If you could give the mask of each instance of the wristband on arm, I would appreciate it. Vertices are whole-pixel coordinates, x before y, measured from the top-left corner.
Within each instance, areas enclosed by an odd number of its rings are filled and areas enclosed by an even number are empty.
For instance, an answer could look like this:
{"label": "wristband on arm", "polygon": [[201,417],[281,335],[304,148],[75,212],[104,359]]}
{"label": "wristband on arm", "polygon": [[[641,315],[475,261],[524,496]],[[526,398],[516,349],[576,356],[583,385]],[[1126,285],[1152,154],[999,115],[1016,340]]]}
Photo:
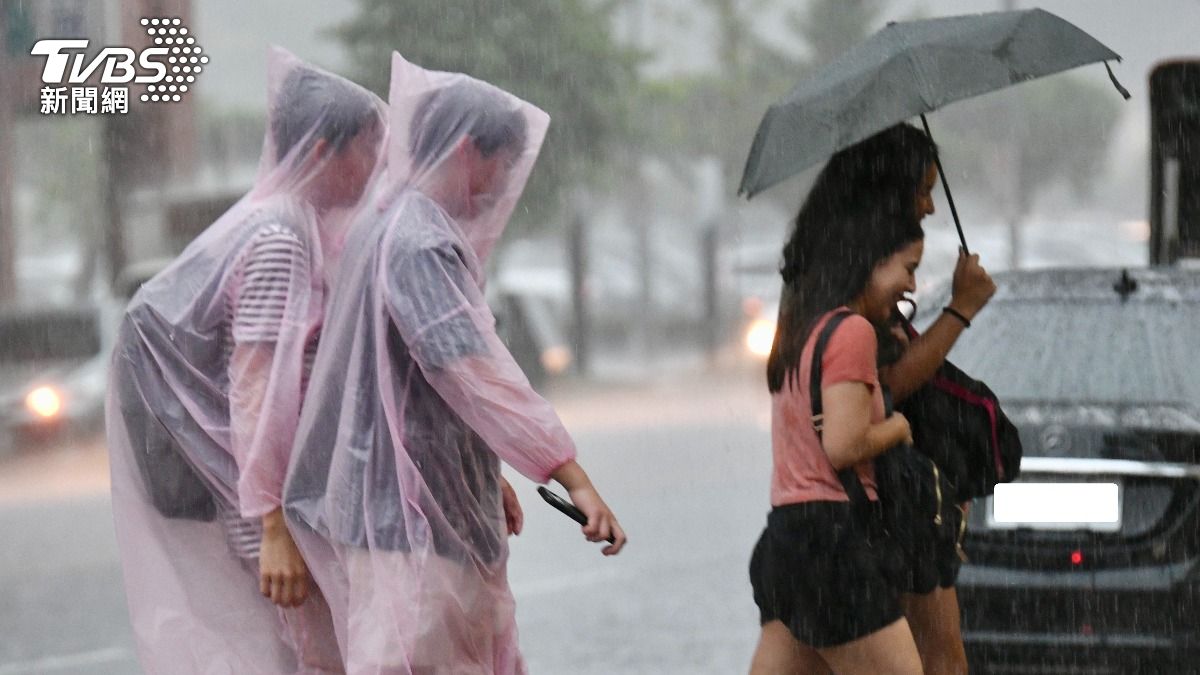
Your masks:
{"label": "wristband on arm", "polygon": [[960,312],[949,306],[945,306],[942,311],[947,314],[949,314],[960,321],[963,324],[964,328],[969,328],[971,324],[967,317]]}

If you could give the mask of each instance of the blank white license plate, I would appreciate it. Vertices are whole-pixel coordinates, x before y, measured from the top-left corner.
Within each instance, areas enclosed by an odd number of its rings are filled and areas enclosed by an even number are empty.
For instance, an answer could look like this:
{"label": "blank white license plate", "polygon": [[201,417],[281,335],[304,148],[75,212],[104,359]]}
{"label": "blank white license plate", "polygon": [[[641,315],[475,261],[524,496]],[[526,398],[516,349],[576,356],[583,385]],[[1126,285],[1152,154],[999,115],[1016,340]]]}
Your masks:
{"label": "blank white license plate", "polygon": [[1019,483],[997,484],[987,511],[989,527],[997,529],[1026,528],[1052,530],[1069,530],[1118,531],[1121,524],[1121,485],[1113,482],[1075,483]]}

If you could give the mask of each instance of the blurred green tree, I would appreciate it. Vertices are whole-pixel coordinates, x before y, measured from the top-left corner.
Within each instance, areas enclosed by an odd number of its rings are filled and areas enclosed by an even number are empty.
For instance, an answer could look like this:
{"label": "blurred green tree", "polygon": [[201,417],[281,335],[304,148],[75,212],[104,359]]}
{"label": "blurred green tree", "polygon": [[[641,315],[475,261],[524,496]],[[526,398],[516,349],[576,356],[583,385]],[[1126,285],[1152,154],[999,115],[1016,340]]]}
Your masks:
{"label": "blurred green tree", "polygon": [[[710,72],[666,78],[644,83],[638,107],[645,111],[647,146],[667,156],[682,154],[686,157],[712,156],[717,158],[731,195],[736,188],[754,133],[768,106],[785,95],[807,72],[825,63],[872,32],[879,22],[887,0],[814,0],[801,8],[788,9],[782,0],[699,0],[698,4],[716,20],[718,69]],[[759,30],[764,13],[782,17],[795,39],[795,47],[770,43]],[[795,194],[778,190],[765,193],[760,199],[795,202]]]}
{"label": "blurred green tree", "polygon": [[1021,200],[1017,210],[1023,217],[1032,207],[1038,189],[1057,179],[1066,180],[1078,196],[1088,196],[1093,188],[1095,176],[1101,172],[1114,131],[1122,110],[1121,99],[1099,73],[1091,73],[1098,77],[1063,76],[1032,83],[1021,92],[1021,104],[1016,114],[1022,118],[1017,126],[1020,151],[1018,192]]}
{"label": "blurred green tree", "polygon": [[769,104],[787,91],[797,77],[799,64],[794,56],[763,39],[754,24],[756,14],[772,9],[778,0],[701,0],[697,4],[715,18],[717,69],[705,72],[665,77],[643,83],[638,102],[646,148],[664,157],[681,157],[687,160],[708,156],[718,158],[724,181],[732,194],[758,123]]}
{"label": "blurred green tree", "polygon": [[[1101,175],[1122,109],[1122,100],[1103,76],[1094,72],[1051,76],[992,95],[954,105],[930,120],[945,131],[935,131],[951,180],[961,184],[963,189],[986,201],[990,209],[1001,214],[1010,229],[1009,267],[1020,267],[1022,260],[1022,227],[1040,197],[1056,185],[1067,185],[1078,199],[1086,199],[1093,191],[1097,176]],[[971,220],[971,209],[961,210],[964,220]]]}
{"label": "blurred green tree", "polygon": [[862,42],[880,27],[881,19],[887,4],[886,0],[814,0],[802,9],[789,10],[787,21],[791,29],[808,46],[804,66],[809,69],[820,67],[847,49]]}
{"label": "blurred green tree", "polygon": [[637,68],[644,55],[617,42],[611,28],[615,3],[580,0],[508,0],[501,5],[491,0],[357,0],[358,14],[333,31],[348,50],[360,81],[386,98],[392,49],[397,50],[407,59],[426,68],[466,73],[494,84],[544,109],[552,118],[550,130],[514,223],[519,229],[534,226],[561,215],[570,187],[598,177],[614,147],[633,143],[632,99],[637,83]]}

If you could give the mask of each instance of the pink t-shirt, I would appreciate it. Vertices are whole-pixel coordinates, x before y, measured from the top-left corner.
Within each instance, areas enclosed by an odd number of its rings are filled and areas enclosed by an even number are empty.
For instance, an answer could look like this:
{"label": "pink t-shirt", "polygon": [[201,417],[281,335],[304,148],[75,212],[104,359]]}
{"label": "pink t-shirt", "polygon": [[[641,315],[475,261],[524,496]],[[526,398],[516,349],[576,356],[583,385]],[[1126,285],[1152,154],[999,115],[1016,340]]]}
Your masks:
{"label": "pink t-shirt", "polygon": [[[813,426],[809,389],[812,355],[818,335],[834,312],[829,312],[817,322],[802,352],[798,378],[790,378],[782,390],[772,396],[772,443],[774,464],[771,486],[771,505],[776,506],[811,501],[845,501],[849,500]],[[853,314],[842,321],[828,341],[822,361],[822,389],[843,382],[862,382],[871,389],[873,398],[872,423],[884,420],[884,402],[879,384],[876,360],[877,342],[874,328],[864,316]],[[869,498],[876,499],[873,462],[865,461],[854,466]]]}

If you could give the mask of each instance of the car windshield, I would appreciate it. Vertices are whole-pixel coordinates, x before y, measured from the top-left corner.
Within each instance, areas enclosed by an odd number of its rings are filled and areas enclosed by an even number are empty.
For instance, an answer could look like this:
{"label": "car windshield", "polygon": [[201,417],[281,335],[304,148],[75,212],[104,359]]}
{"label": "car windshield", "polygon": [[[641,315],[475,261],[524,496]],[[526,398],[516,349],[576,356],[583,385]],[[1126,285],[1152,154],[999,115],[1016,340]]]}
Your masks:
{"label": "car windshield", "polygon": [[1002,400],[1137,405],[1169,404],[1200,405],[1200,378],[1194,361],[1200,352],[1200,304],[1185,302],[1118,302],[1076,299],[1065,301],[1014,299],[992,303],[978,316],[971,329],[964,333],[949,356],[956,364],[975,377],[987,382]]}

